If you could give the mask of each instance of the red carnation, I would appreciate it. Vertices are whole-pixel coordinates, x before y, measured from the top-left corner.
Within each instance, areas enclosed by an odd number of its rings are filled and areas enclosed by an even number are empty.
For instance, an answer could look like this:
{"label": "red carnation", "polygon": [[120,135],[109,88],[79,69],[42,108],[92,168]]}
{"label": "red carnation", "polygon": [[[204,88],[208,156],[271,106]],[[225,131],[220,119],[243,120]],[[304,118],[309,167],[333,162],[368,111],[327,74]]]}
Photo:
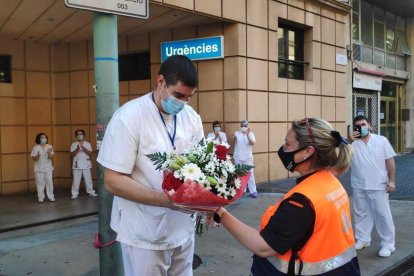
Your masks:
{"label": "red carnation", "polygon": [[163,188],[169,191],[173,189],[176,191],[179,187],[183,184],[181,180],[174,177],[174,173],[170,172],[171,173],[168,173],[164,179],[163,184]]}
{"label": "red carnation", "polygon": [[216,152],[215,152],[218,159],[222,160],[226,160],[227,152],[228,152],[226,147],[222,145],[216,145]]}

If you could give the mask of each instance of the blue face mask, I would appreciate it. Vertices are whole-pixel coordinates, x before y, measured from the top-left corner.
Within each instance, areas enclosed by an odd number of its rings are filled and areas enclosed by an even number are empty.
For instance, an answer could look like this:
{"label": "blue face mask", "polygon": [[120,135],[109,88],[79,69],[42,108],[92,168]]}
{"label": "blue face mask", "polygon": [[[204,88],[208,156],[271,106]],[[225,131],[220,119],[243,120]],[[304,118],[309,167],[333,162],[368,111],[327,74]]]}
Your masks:
{"label": "blue face mask", "polygon": [[184,107],[186,103],[187,102],[178,99],[171,95],[169,95],[167,99],[163,100],[161,100],[162,108],[163,106],[164,111],[171,115],[175,115],[179,113]]}
{"label": "blue face mask", "polygon": [[361,137],[365,137],[369,135],[369,128],[367,127],[361,127]]}

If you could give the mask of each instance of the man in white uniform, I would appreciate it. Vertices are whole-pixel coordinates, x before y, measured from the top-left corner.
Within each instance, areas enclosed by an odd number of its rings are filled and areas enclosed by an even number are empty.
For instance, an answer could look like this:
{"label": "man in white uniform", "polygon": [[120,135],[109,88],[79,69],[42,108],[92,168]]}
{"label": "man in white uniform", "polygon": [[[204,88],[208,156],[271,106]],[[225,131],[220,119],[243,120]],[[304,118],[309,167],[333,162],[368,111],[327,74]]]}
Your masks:
{"label": "man in white uniform", "polygon": [[91,160],[92,148],[90,143],[84,140],[85,132],[83,129],[75,130],[75,134],[77,141],[73,142],[71,146],[71,152],[73,159],[72,165],[73,175],[73,180],[71,192],[72,194],[72,199],[76,199],[79,194],[79,188],[82,174],[85,182],[86,191],[90,196],[95,197],[97,196],[93,187],[91,172],[92,165]]}
{"label": "man in white uniform", "polygon": [[171,203],[161,187],[163,177],[146,155],[158,152],[181,152],[194,143],[198,143],[204,136],[201,118],[187,103],[194,94],[198,79],[196,70],[192,62],[184,56],[171,56],[160,67],[156,81],[156,89],[152,92],[125,104],[115,112],[106,130],[97,161],[105,167],[104,175],[106,190],[115,195],[112,211],[111,226],[117,234],[117,239],[121,244],[125,275],[142,276],[155,275],[159,276],[174,275],[185,276],[192,275],[192,262],[194,250],[194,221],[192,215],[181,211]]}
{"label": "man in white uniform", "polygon": [[351,136],[353,141],[354,153],[351,166],[351,185],[353,190],[354,218],[355,223],[356,249],[359,250],[370,245],[371,239],[371,233],[374,223],[381,240],[379,254],[382,257],[389,257],[395,250],[395,229],[389,205],[388,192],[395,192],[395,164],[394,159],[395,153],[392,147],[388,141],[384,136],[377,135],[370,133],[371,128],[369,120],[364,116],[356,116],[353,121],[355,129]]}
{"label": "man in white uniform", "polygon": [[209,139],[213,141],[217,141],[221,143],[223,143],[221,142],[227,143],[227,138],[226,133],[222,132],[221,129],[221,123],[218,121],[214,121],[212,125],[213,127],[213,132],[212,132],[207,135],[207,139]]}
{"label": "man in white uniform", "polygon": [[[253,165],[253,155],[252,150],[253,146],[256,142],[256,140],[253,132],[251,132],[248,126],[248,121],[243,119],[240,123],[240,130],[234,132],[234,140],[235,146],[233,159],[234,157],[235,164],[244,164]],[[253,168],[252,167],[250,177],[248,183],[248,188],[250,193],[250,197],[257,198],[257,192]]]}

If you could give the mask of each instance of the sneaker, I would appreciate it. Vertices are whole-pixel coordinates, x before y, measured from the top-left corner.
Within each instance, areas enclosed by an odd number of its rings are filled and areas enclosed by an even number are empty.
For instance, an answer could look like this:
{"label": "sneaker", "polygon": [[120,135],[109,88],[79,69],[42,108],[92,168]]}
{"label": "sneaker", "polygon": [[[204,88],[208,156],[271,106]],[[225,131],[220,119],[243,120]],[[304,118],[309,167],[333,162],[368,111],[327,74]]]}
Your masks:
{"label": "sneaker", "polygon": [[44,201],[43,198],[41,201],[39,198],[38,202],[41,203],[45,202]]}
{"label": "sneaker", "polygon": [[53,198],[48,200],[52,201],[50,202],[55,202],[55,199]]}
{"label": "sneaker", "polygon": [[71,199],[77,199],[79,197],[77,196],[72,195]]}
{"label": "sneaker", "polygon": [[89,196],[92,197],[96,197],[99,195],[95,193],[89,193]]}
{"label": "sneaker", "polygon": [[391,256],[391,255],[395,250],[395,248],[392,248],[386,247],[385,246],[381,248],[378,254],[381,257],[387,257]]}
{"label": "sneaker", "polygon": [[360,250],[366,247],[369,247],[370,245],[370,243],[369,242],[365,242],[357,241],[355,245],[355,249],[358,250]]}
{"label": "sneaker", "polygon": [[251,194],[250,197],[255,199],[256,197],[257,199],[257,192],[255,192]]}

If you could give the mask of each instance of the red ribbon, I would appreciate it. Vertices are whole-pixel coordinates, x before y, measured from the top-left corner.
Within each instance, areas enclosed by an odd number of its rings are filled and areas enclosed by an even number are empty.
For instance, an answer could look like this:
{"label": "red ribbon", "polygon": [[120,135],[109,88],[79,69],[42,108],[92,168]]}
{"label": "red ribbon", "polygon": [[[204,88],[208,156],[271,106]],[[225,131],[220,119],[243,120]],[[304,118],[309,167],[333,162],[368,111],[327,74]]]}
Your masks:
{"label": "red ribbon", "polygon": [[116,242],[116,240],[111,241],[107,243],[101,243],[100,241],[100,237],[99,233],[96,233],[94,242],[93,243],[94,248],[97,249],[109,246]]}

